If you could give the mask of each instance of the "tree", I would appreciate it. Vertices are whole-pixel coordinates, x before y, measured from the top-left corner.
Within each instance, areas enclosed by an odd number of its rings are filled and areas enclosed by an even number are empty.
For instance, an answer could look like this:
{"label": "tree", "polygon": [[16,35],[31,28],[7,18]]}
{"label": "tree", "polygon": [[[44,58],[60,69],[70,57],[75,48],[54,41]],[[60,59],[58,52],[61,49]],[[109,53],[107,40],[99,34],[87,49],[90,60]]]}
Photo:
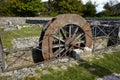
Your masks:
{"label": "tree", "polygon": [[113,6],[112,5],[112,9],[111,14],[115,16],[116,14],[116,16],[120,16],[120,3],[117,4]]}
{"label": "tree", "polygon": [[111,11],[111,7],[109,3],[107,2],[104,6],[103,8],[106,10]]}
{"label": "tree", "polygon": [[93,5],[91,1],[88,1],[85,5],[86,8],[84,12],[84,16],[91,17],[95,16],[96,14],[96,8],[94,4]]}
{"label": "tree", "polygon": [[10,9],[10,5],[9,0],[0,0],[0,16],[11,16],[12,15],[13,17],[13,14]]}
{"label": "tree", "polygon": [[106,17],[110,15],[109,11],[103,10],[105,11],[100,12],[95,15],[98,17]]}
{"label": "tree", "polygon": [[59,14],[68,13],[73,13],[83,15],[82,13],[83,11],[84,6],[83,5],[81,1],[82,0],[53,0],[53,8],[54,6],[53,12],[55,12]]}
{"label": "tree", "polygon": [[17,16],[36,16],[36,12],[37,13],[44,11],[45,9],[44,5],[41,3],[41,0],[12,0],[10,1],[11,5],[11,9],[13,13]]}
{"label": "tree", "polygon": [[[103,8],[105,9],[105,10],[97,14],[97,15],[101,17],[106,16],[119,16],[120,14],[120,3],[119,3],[116,1],[111,0],[105,4]],[[118,3],[118,4],[117,5],[117,3]],[[115,4],[116,4],[116,5],[115,6]]]}

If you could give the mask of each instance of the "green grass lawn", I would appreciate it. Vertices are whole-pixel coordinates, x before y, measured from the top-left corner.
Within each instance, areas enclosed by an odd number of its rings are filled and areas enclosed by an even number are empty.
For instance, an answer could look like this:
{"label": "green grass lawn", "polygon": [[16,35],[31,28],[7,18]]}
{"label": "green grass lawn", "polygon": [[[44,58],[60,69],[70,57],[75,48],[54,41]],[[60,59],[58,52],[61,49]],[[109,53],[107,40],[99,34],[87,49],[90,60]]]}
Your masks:
{"label": "green grass lawn", "polygon": [[[7,31],[3,31],[3,29],[0,29],[0,32],[2,36],[3,47],[5,48],[9,48],[12,47],[12,39],[20,38],[29,37],[33,37],[40,36],[40,35],[42,28],[43,27],[36,25],[34,25],[24,24],[31,27],[22,28],[21,30],[15,30]],[[22,24],[22,26],[23,26],[23,25]]]}
{"label": "green grass lawn", "polygon": [[[76,67],[72,67],[68,68],[68,70],[66,71],[52,72],[52,74],[42,76],[41,78],[33,77],[26,77],[26,79],[24,80],[95,80],[97,78],[101,77],[114,73],[120,73],[120,52],[114,52],[110,54],[104,54],[104,57],[99,59],[95,58],[91,61],[89,62],[84,60],[80,60],[80,62],[85,62],[79,65],[74,66]],[[95,69],[96,70],[91,70],[91,69]]]}

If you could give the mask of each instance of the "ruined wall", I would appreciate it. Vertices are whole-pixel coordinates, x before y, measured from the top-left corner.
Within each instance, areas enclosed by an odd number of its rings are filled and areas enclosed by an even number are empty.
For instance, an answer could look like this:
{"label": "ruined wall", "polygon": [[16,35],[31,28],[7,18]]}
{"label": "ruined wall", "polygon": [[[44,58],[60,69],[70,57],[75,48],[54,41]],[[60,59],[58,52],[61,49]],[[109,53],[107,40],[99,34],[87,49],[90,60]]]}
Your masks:
{"label": "ruined wall", "polygon": [[41,23],[39,24],[47,23],[45,22],[52,19],[48,17],[47,18],[43,17],[45,18],[39,17],[0,17],[0,25],[5,25],[11,23],[14,25],[21,24],[30,23],[34,24],[32,23],[36,24]]}
{"label": "ruined wall", "polygon": [[33,47],[36,46],[34,47],[38,46],[39,42],[39,37],[27,37],[25,38],[20,38],[14,39],[12,40],[13,48],[20,48],[29,47]]}

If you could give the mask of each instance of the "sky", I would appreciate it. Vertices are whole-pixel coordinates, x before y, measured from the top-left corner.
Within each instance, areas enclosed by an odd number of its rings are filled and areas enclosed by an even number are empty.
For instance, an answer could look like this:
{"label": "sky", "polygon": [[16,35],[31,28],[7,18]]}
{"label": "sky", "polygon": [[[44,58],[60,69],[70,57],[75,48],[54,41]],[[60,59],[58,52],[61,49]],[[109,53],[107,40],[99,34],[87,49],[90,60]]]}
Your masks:
{"label": "sky", "polygon": [[[103,8],[104,4],[110,1],[110,0],[91,0],[93,4],[94,3],[98,6],[96,7],[97,13],[103,11],[104,9]],[[120,3],[120,0],[111,0],[113,3],[113,4]],[[84,4],[90,0],[82,0]],[[49,1],[47,0],[40,0],[43,1]]]}

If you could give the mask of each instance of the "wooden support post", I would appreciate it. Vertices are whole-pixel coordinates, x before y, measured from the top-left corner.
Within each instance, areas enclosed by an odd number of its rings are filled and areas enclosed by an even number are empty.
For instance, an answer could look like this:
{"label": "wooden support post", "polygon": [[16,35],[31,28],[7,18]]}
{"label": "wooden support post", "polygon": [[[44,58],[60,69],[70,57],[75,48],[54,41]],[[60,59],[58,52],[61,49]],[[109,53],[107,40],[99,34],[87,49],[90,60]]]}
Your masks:
{"label": "wooden support post", "polygon": [[5,69],[5,62],[3,50],[2,42],[1,35],[0,36],[0,67],[3,72]]}

